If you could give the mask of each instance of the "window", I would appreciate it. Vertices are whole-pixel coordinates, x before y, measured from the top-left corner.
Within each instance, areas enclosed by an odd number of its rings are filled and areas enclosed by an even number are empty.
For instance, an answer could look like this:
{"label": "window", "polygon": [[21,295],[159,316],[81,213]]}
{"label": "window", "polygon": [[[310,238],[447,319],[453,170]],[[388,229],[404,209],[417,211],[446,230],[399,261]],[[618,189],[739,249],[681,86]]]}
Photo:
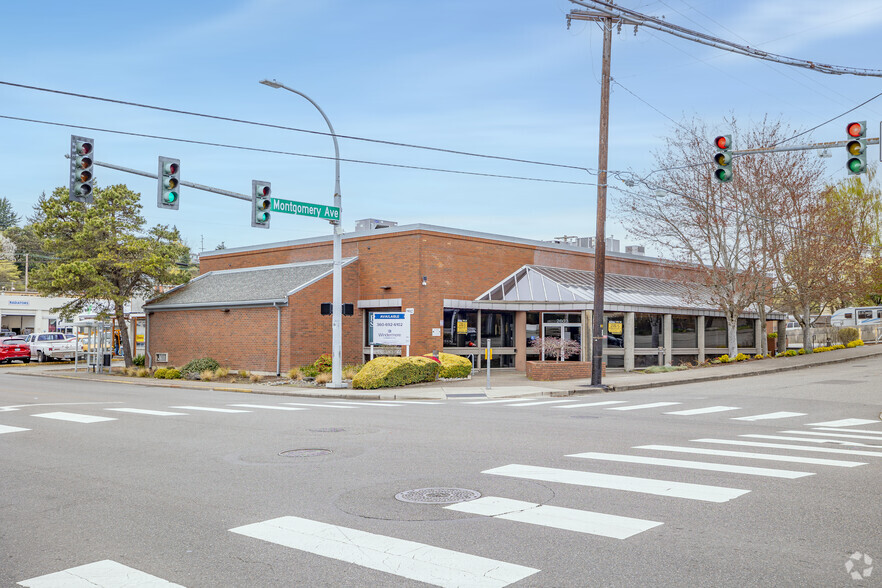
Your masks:
{"label": "window", "polygon": [[869,319],[873,318],[873,314],[872,310],[857,310],[857,318],[860,320]]}
{"label": "window", "polygon": [[481,337],[485,345],[489,337],[492,347],[514,347],[514,312],[481,311]]}
{"label": "window", "polygon": [[674,348],[697,348],[698,344],[697,330],[696,329],[697,320],[695,316],[677,315],[672,315],[672,339],[671,346]]}
{"label": "window", "polygon": [[541,352],[539,350],[531,346],[531,341],[532,341],[541,336],[540,313],[536,312],[526,312],[526,341],[527,345],[526,352],[529,355],[537,355]]}
{"label": "window", "polygon": [[664,346],[663,315],[657,314],[653,314],[635,313],[634,326],[634,342],[635,348],[656,348],[660,346]]}
{"label": "window", "polygon": [[454,309],[444,309],[443,345],[446,347],[469,347],[478,346],[477,341],[477,321],[478,313],[476,310]]}
{"label": "window", "polygon": [[727,326],[726,319],[722,317],[705,317],[705,348],[723,348],[727,347]]}
{"label": "window", "polygon": [[739,318],[737,322],[737,347],[752,348],[756,346],[755,335],[755,320],[747,318]]}

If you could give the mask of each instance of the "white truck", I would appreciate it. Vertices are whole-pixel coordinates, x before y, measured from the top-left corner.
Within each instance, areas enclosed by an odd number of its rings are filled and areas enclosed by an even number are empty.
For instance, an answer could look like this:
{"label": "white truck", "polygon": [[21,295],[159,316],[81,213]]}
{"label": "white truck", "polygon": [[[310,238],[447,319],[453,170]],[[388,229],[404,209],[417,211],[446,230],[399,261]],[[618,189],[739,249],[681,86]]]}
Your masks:
{"label": "white truck", "polygon": [[31,358],[39,362],[64,359],[69,360],[73,360],[77,351],[77,342],[76,338],[70,338],[63,333],[55,332],[47,333],[33,333],[26,336],[24,341],[30,346],[31,354]]}

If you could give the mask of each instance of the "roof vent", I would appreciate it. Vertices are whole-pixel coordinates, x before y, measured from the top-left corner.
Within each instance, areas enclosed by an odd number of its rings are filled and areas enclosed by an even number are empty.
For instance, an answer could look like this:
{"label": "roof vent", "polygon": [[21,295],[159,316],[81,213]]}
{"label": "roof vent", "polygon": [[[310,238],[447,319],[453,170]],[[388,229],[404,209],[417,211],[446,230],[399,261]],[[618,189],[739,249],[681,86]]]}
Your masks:
{"label": "roof vent", "polygon": [[367,219],[356,220],[355,232],[368,232],[380,229],[398,226],[397,222],[392,221],[369,218]]}

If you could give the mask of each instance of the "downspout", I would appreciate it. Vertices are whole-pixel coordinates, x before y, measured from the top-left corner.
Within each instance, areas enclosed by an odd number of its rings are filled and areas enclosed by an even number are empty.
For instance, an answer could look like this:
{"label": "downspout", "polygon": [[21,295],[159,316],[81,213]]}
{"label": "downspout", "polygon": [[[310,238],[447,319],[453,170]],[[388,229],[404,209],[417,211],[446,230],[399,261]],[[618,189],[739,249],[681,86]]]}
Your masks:
{"label": "downspout", "polygon": [[281,346],[281,307],[274,302],[273,305],[277,310],[277,356],[276,375],[280,377],[280,368]]}
{"label": "downspout", "polygon": [[152,312],[146,312],[145,331],[145,352],[147,361],[147,365],[148,369],[152,369],[152,356],[150,352],[150,331],[149,327],[150,321],[150,315],[152,315]]}

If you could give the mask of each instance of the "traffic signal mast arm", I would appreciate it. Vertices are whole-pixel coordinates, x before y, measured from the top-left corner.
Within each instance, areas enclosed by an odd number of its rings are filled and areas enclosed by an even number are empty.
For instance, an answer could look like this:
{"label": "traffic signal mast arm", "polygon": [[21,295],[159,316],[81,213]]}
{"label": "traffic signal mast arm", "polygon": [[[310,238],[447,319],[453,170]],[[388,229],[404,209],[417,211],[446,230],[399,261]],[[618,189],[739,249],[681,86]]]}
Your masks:
{"label": "traffic signal mast arm", "polygon": [[[763,148],[736,150],[732,149],[731,154],[734,156],[781,152],[794,151],[811,150],[828,149],[841,147],[845,147],[849,141],[844,140],[842,141],[827,142],[785,147]],[[870,138],[866,139],[867,145],[880,145],[880,138]]]}
{"label": "traffic signal mast arm", "polygon": [[[181,180],[180,185],[199,190],[247,201],[253,200],[250,195],[243,194],[209,186]],[[158,180],[160,176],[156,173],[146,172],[103,162],[93,161],[93,166],[99,166]],[[69,154],[64,156],[68,158]]]}

